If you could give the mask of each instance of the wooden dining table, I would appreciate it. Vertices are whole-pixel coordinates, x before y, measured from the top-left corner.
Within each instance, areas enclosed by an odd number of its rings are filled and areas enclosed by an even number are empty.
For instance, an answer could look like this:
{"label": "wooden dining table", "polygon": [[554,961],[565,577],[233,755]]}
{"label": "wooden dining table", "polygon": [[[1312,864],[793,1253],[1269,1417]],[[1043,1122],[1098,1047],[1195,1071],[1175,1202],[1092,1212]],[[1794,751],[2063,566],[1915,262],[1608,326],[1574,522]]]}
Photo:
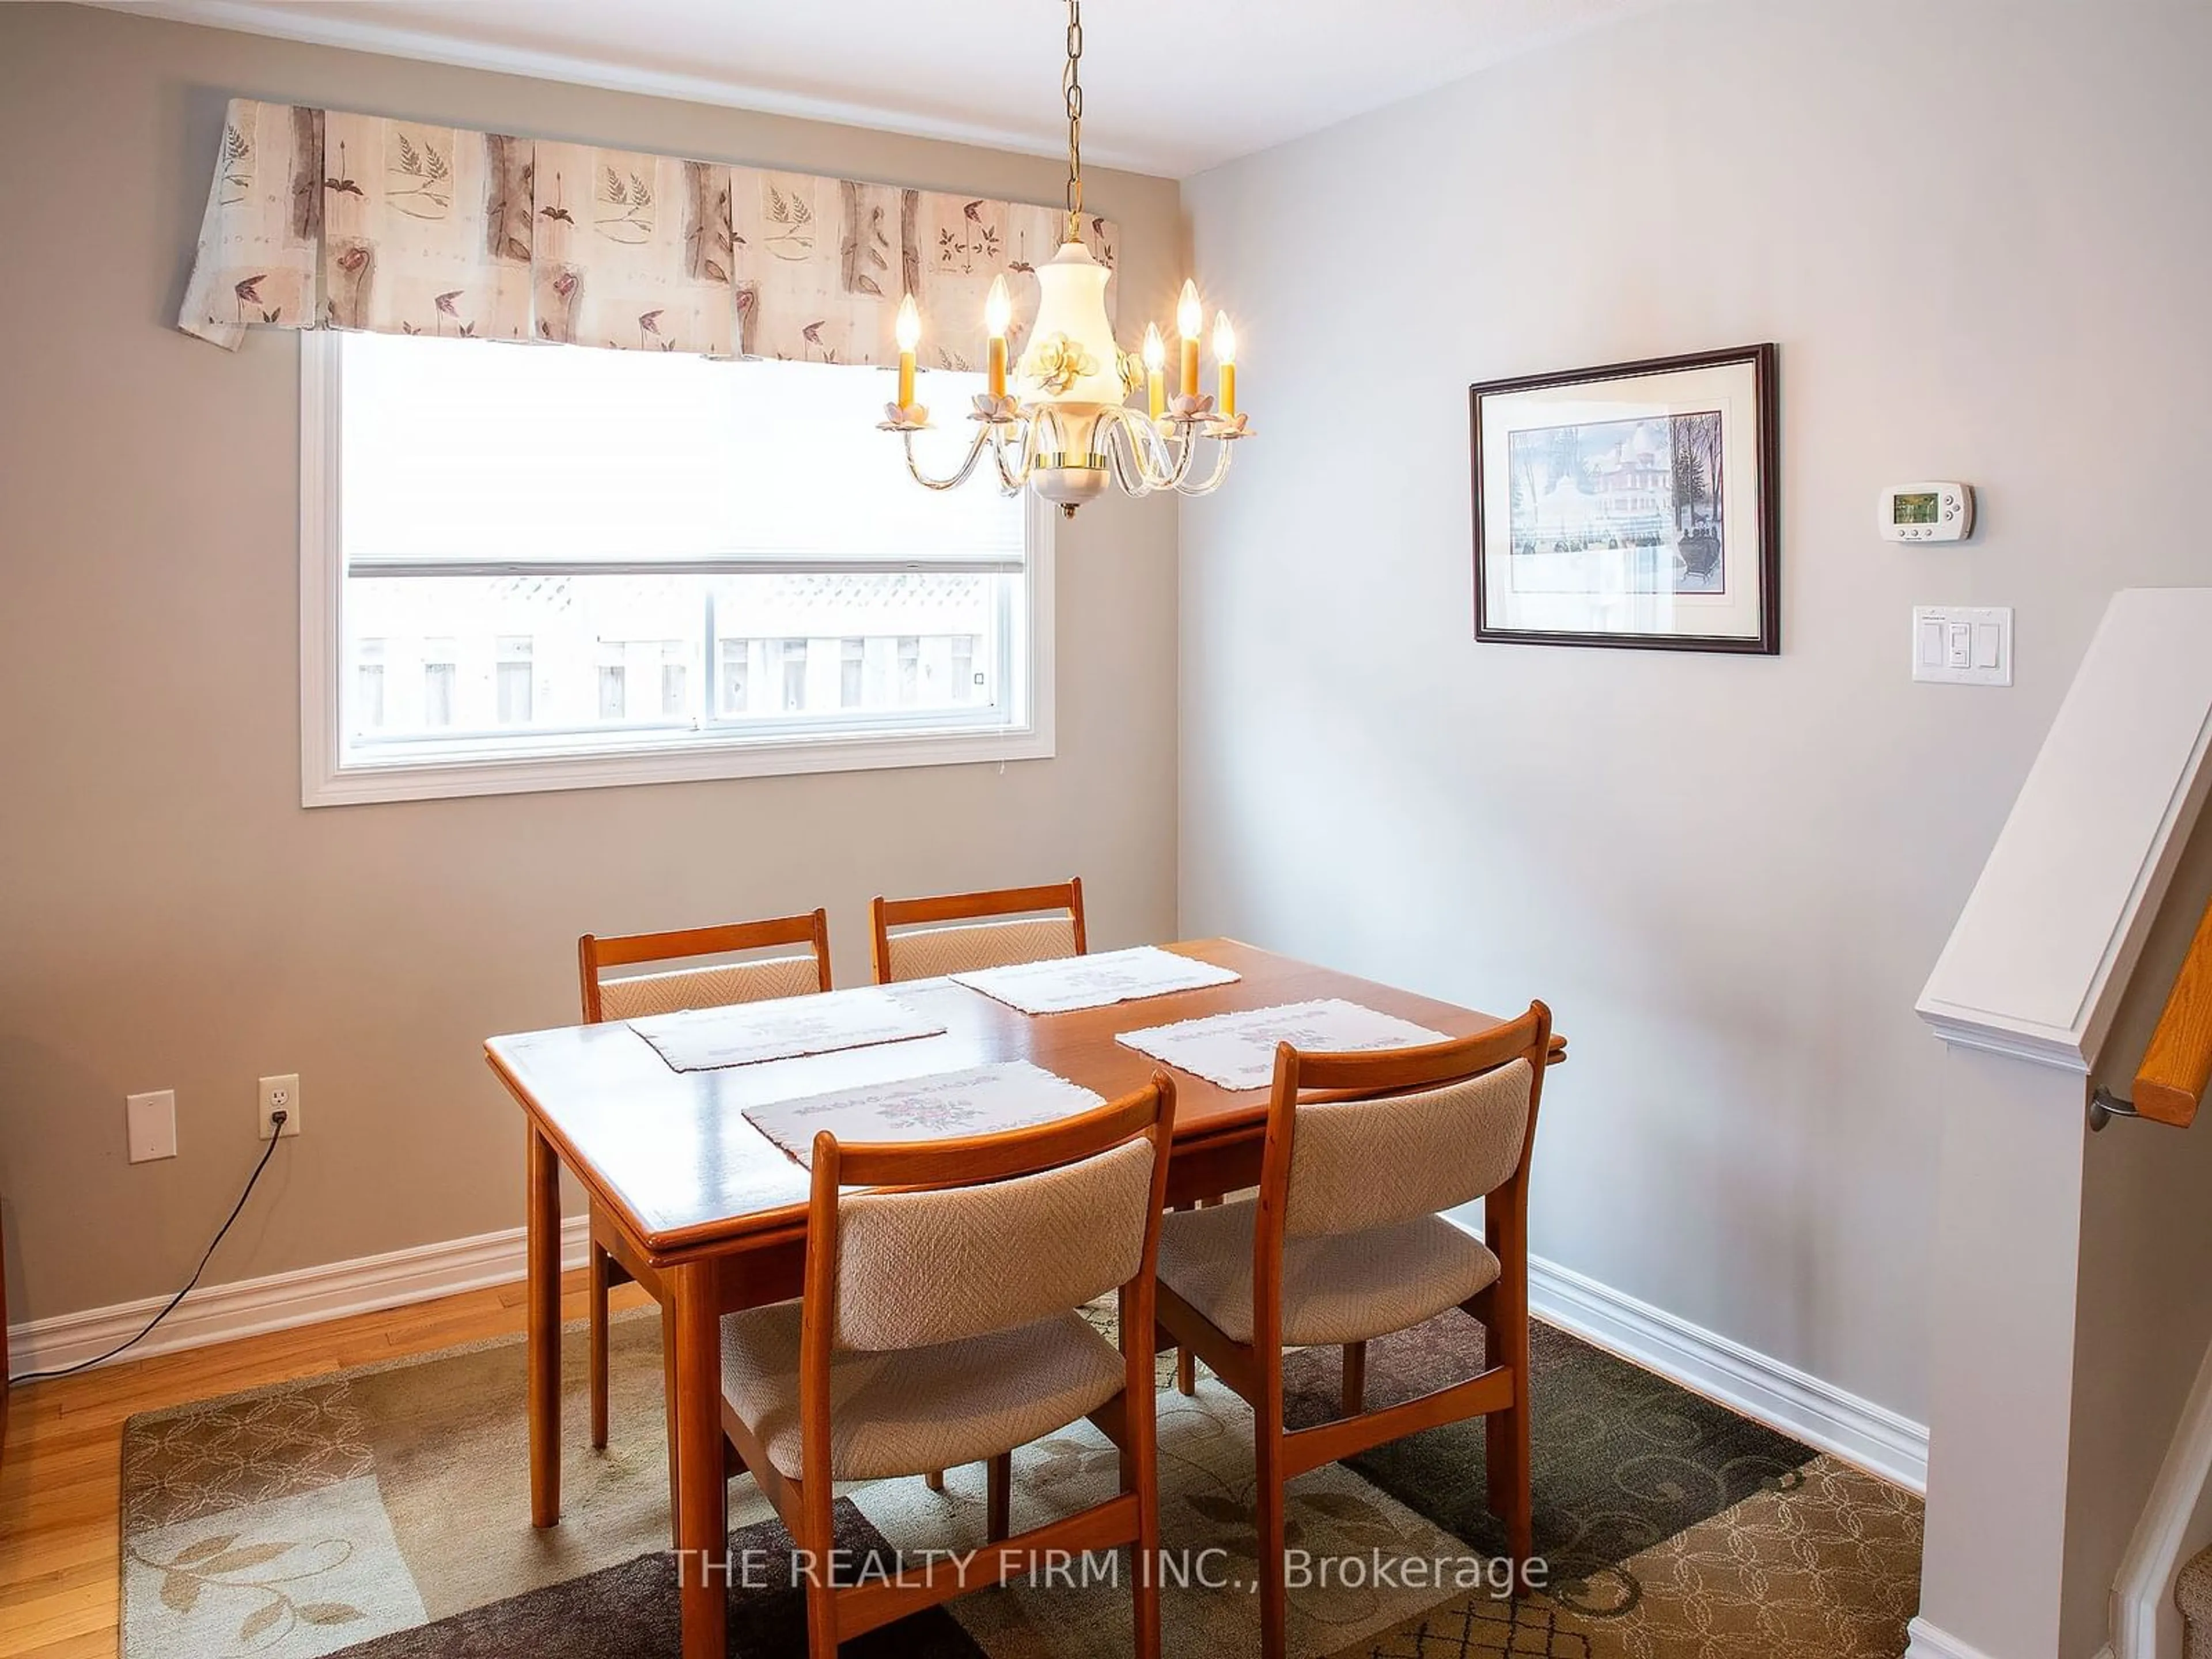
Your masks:
{"label": "wooden dining table", "polygon": [[[935,1036],[706,1071],[677,1072],[635,1030],[616,1022],[489,1038],[486,1059],[526,1114],[528,1406],[532,1524],[550,1528],[560,1520],[561,1169],[575,1176],[612,1234],[611,1253],[661,1302],[670,1347],[669,1429],[684,1659],[723,1659],[726,1635],[726,1480],[721,1414],[720,1317],[799,1294],[805,1242],[807,1173],[743,1115],[745,1107],[931,1073],[1023,1059],[1112,1099],[1145,1085],[1161,1063],[1116,1041],[1118,1034],[1207,1015],[1336,997],[1455,1036],[1475,1035],[1498,1018],[1313,965],[1233,940],[1215,938],[1164,948],[1237,971],[1237,981],[1066,1013],[1031,1016],[947,979],[914,981],[894,987],[896,997],[945,1030]],[[1170,1067],[1178,1093],[1168,1197],[1175,1205],[1217,1197],[1256,1182],[1268,1100],[1266,1087],[1234,1091]]]}

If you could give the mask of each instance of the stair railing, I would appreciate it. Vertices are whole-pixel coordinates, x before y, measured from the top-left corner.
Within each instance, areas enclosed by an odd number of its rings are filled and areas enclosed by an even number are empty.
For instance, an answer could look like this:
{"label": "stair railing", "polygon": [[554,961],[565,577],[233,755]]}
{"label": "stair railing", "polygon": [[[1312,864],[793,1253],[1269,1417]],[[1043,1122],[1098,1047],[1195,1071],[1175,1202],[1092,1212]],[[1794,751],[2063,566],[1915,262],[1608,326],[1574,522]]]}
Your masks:
{"label": "stair railing", "polygon": [[2212,1076],[2212,905],[2208,905],[2135,1077],[2131,1099],[2119,1097],[2102,1085],[2094,1091],[2089,1112],[2091,1128],[2101,1130],[2114,1116],[2136,1117],[2184,1128],[2192,1122]]}

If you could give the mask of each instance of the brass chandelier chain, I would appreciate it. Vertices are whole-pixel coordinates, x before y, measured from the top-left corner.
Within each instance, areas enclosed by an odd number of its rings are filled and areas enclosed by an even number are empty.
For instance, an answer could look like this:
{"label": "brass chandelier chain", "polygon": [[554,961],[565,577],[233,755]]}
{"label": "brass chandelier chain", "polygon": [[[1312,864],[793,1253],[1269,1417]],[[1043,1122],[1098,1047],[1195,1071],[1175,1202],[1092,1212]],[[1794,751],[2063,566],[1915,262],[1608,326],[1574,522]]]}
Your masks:
{"label": "brass chandelier chain", "polygon": [[1079,61],[1084,46],[1079,0],[1069,0],[1066,43],[1067,60],[1063,79],[1064,100],[1069,131],[1068,153],[1069,173],[1065,198],[1067,218],[1066,241],[1079,241],[1082,203],[1081,160],[1080,150],[1083,94],[1079,76]]}

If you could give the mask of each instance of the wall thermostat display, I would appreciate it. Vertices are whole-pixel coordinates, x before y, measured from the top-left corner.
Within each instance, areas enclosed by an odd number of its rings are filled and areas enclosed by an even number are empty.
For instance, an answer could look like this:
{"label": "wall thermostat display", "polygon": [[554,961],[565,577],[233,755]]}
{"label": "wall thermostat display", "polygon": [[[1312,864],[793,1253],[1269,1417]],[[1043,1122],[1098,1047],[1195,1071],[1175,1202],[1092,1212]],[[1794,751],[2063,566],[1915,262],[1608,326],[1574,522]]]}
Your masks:
{"label": "wall thermostat display", "polygon": [[1878,530],[1886,538],[1907,543],[1958,541],[1970,536],[1974,524],[1974,494],[1971,485],[1955,482],[1927,482],[1889,487],[1881,492],[1878,502]]}

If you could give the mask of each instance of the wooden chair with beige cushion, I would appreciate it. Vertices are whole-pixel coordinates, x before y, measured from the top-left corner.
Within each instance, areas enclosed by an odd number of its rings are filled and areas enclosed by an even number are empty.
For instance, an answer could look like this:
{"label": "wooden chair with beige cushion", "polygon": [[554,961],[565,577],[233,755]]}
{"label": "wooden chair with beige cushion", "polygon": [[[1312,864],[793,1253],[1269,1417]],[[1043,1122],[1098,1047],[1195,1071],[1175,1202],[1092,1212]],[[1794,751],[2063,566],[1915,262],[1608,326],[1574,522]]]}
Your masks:
{"label": "wooden chair with beige cushion", "polygon": [[[823,992],[832,988],[826,913],[818,908],[810,914],[771,920],[607,939],[586,934],[578,940],[583,1021],[592,1024]],[[670,1299],[659,1294],[657,1275],[631,1255],[593,1204],[590,1223],[590,1393],[592,1445],[604,1449],[609,1439],[608,1297],[612,1285],[634,1280],[645,1284],[663,1306],[664,1339],[669,1339]],[[609,975],[609,969],[654,969]],[[673,1352],[673,1340],[665,1340],[665,1352]]]}
{"label": "wooden chair with beige cushion", "polygon": [[[873,899],[871,908],[873,965],[878,985],[1085,954],[1087,949],[1080,878],[1064,884],[902,900]],[[924,1477],[933,1491],[944,1491],[944,1471],[932,1468]]]}
{"label": "wooden chair with beige cushion", "polygon": [[906,900],[875,899],[871,906],[875,977],[882,984],[1085,954],[1087,949],[1080,879],[1057,884]]}
{"label": "wooden chair with beige cushion", "polygon": [[[805,1589],[811,1659],[834,1659],[840,1641],[1021,1572],[1046,1553],[1134,1546],[1135,1652],[1150,1659],[1160,1651],[1154,1379],[1154,1276],[1174,1114],[1173,1085],[1158,1073],[1147,1088],[1077,1117],[1000,1135],[904,1145],[841,1145],[826,1131],[814,1140],[803,1297],[725,1316],[722,1325],[724,1429],[730,1448],[776,1508],[805,1559],[826,1563],[835,1545],[832,1482],[900,1477],[981,1460],[988,1470],[988,1547],[957,1570],[948,1560],[833,1589],[825,1572],[810,1574]],[[1087,1416],[1121,1447],[1119,1491],[1106,1501],[1010,1538],[1012,1451]],[[1096,1331],[1079,1310],[1109,1291],[1119,1291],[1120,1352]]]}
{"label": "wooden chair with beige cushion", "polygon": [[[1285,1485],[1297,1475],[1420,1429],[1486,1416],[1488,1494],[1506,1530],[1518,1585],[1532,1552],[1526,1225],[1528,1172],[1550,1029],[1549,1010],[1535,1002],[1525,1016],[1471,1038],[1374,1054],[1314,1054],[1279,1048],[1257,1197],[1166,1217],[1160,1251],[1158,1318],[1169,1339],[1195,1353],[1255,1410],[1262,1655],[1277,1659],[1285,1654]],[[1474,1378],[1372,1412],[1364,1408],[1365,1343],[1462,1307],[1486,1327],[1486,1369]],[[1283,1349],[1317,1346],[1343,1348],[1341,1414],[1324,1425],[1287,1432],[1283,1416]],[[1484,1198],[1486,1238],[1477,1239],[1440,1212]]]}

